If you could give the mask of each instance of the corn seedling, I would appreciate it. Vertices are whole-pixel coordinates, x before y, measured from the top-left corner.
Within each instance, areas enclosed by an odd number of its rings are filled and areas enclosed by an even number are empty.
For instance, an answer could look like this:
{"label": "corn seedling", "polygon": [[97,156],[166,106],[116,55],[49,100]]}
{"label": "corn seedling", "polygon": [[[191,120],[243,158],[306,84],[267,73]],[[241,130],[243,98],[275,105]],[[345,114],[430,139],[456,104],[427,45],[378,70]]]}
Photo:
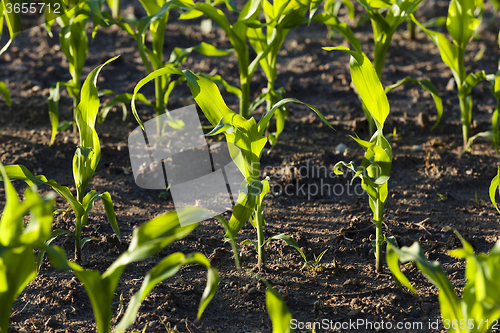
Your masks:
{"label": "corn seedling", "polygon": [[[127,265],[146,259],[153,256],[173,242],[183,238],[199,225],[195,222],[184,227],[180,226],[179,219],[186,221],[197,222],[207,214],[206,210],[194,207],[188,207],[178,211],[169,212],[149,221],[134,230],[129,248],[101,275],[99,271],[84,269],[79,265],[67,260],[63,250],[57,247],[48,248],[48,254],[52,264],[57,267],[64,270],[72,270],[84,286],[92,304],[98,333],[110,333],[113,316],[112,303],[120,277]],[[116,333],[124,332],[135,321],[141,304],[154,287],[159,283],[177,273],[183,265],[198,264],[207,269],[207,283],[199,305],[197,317],[199,319],[216,292],[219,281],[219,275],[217,270],[210,266],[209,260],[202,254],[198,252],[186,254],[176,252],[166,257],[153,267],[145,277],[140,289],[133,295],[122,318],[112,331]]]}
{"label": "corn seedling", "polygon": [[320,265],[321,260],[324,255],[328,250],[329,249],[326,249],[317,256],[314,253],[314,260],[307,261],[302,268],[303,269],[307,267],[315,271],[319,271],[325,269],[325,267]]}
{"label": "corn seedling", "polygon": [[374,215],[373,222],[376,226],[375,251],[377,272],[382,272],[381,247],[385,239],[381,231],[383,219],[383,210],[388,194],[388,183],[392,161],[392,148],[383,134],[383,127],[389,113],[390,109],[387,97],[375,69],[365,54],[350,50],[345,47],[327,47],[326,50],[338,50],[351,54],[350,66],[352,81],[368,111],[374,120],[377,130],[369,142],[352,137],[366,152],[359,168],[354,162],[347,163],[343,162],[337,163],[334,168],[335,173],[341,175],[340,167],[346,167],[354,172],[353,180],[357,177],[361,178],[361,186],[368,194],[370,207]]}
{"label": "corn seedling", "polygon": [[[10,316],[13,303],[28,284],[35,278],[37,271],[33,249],[45,249],[45,241],[49,238],[52,228],[54,197],[52,192],[43,199],[39,196],[35,187],[27,189],[24,196],[25,200],[21,203],[2,163],[0,163],[0,171],[5,188],[6,202],[0,221],[0,332],[8,332]],[[26,226],[24,222],[24,216],[30,212],[30,220]]]}
{"label": "corn seedling", "polygon": [[[264,197],[270,190],[268,179],[260,180],[260,160],[264,148],[267,142],[267,138],[263,136],[265,130],[275,111],[287,102],[294,102],[306,105],[316,112],[321,119],[330,127],[329,123],[317,109],[311,106],[294,99],[284,99],[276,104],[268,113],[262,117],[258,124],[254,118],[247,119],[229,109],[225,103],[215,83],[210,80],[195,74],[187,70],[182,71],[176,68],[163,68],[152,73],[138,83],[134,90],[134,97],[144,85],[160,76],[167,74],[175,74],[185,78],[196,101],[207,118],[215,128],[208,135],[225,134],[231,156],[236,165],[246,179],[241,185],[231,219],[228,223],[229,229],[225,236],[236,235],[249,219],[257,230],[258,242],[248,241],[255,245],[258,253],[258,265],[259,269],[263,268],[265,259],[264,247],[270,239],[280,239],[297,249],[305,260],[305,257],[295,241],[289,236],[283,234],[277,235],[265,240],[263,235],[264,221],[263,201]],[[144,126],[138,115],[135,103],[135,97],[132,101],[132,112],[144,130]]]}
{"label": "corn seedling", "polygon": [[95,200],[101,199],[109,222],[116,235],[120,238],[120,233],[109,192],[97,193],[94,189],[86,194],[86,189],[94,174],[100,159],[101,153],[99,138],[95,129],[95,123],[99,108],[99,101],[96,84],[98,76],[103,66],[117,58],[112,58],[92,71],[85,81],[81,91],[81,101],[76,110],[76,122],[80,136],[80,144],[77,148],[73,160],[73,173],[77,194],[76,199],[67,186],[62,186],[53,180],[49,180],[43,175],[34,176],[28,169],[21,165],[10,165],[5,167],[9,179],[23,179],[29,186],[45,184],[50,186],[58,193],[68,201],[75,215],[75,225],[76,229],[74,234],[66,230],[57,230],[52,233],[51,240],[62,234],[71,235],[75,240],[75,256],[77,260],[81,260],[81,252],[84,245],[92,239],[88,237],[82,238],[82,227],[88,223],[88,214],[92,210]]}
{"label": "corn seedling", "polygon": [[[269,112],[265,114],[257,124],[254,118],[247,120],[238,114],[231,112],[222,117],[215,127],[208,135],[224,134],[228,143],[230,143],[230,152],[233,159],[245,178],[240,188],[239,196],[229,223],[229,227],[233,235],[237,234],[249,219],[257,233],[257,241],[246,240],[241,244],[254,244],[258,254],[258,268],[263,269],[265,262],[265,254],[264,247],[270,240],[283,240],[298,251],[307,263],[306,257],[294,239],[286,234],[279,234],[271,237],[266,240],[263,234],[263,229],[265,225],[263,199],[270,189],[268,178],[260,180],[260,161],[264,147],[268,139],[263,135],[268,124],[276,110],[286,103],[293,102],[303,104],[310,108],[329,126],[329,124],[323,116],[316,108],[295,99],[288,98],[282,100],[273,106]],[[213,118],[217,114],[208,115],[206,111],[207,118]],[[224,103],[220,105],[226,107]]]}
{"label": "corn seedling", "polygon": [[482,0],[477,1],[473,0],[452,0],[449,5],[446,23],[446,27],[453,41],[453,44],[441,33],[427,29],[414,18],[413,14],[410,18],[424,31],[439,49],[443,61],[451,70],[458,90],[458,94],[463,137],[463,145],[464,149],[469,149],[470,145],[470,128],[472,113],[472,105],[471,91],[476,84],[487,77],[486,73],[482,71],[467,74],[465,67],[465,52],[467,45],[474,34],[480,23],[477,12],[478,7],[482,7]]}
{"label": "corn seedling", "polygon": [[455,333],[489,332],[500,317],[500,282],[498,278],[500,263],[500,241],[495,245],[488,254],[482,253],[476,255],[471,245],[456,232],[464,247],[449,251],[449,255],[453,257],[466,260],[465,276],[467,281],[461,299],[456,295],[454,287],[446,275],[441,264],[436,261],[428,261],[420,245],[416,242],[410,247],[403,247],[399,249],[395,243],[394,239],[388,241],[387,262],[396,282],[400,287],[404,284],[413,294],[417,295],[416,290],[400,269],[400,263],[414,262],[427,279],[439,289],[439,300],[442,318],[442,323],[447,331]]}

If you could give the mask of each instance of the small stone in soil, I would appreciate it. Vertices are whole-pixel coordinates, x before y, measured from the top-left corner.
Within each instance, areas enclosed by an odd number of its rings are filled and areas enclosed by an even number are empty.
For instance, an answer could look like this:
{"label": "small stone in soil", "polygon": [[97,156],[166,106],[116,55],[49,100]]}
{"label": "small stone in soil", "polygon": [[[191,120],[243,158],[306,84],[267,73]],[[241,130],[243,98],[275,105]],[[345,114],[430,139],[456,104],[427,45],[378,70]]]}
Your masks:
{"label": "small stone in soil", "polygon": [[361,309],[354,309],[350,311],[349,311],[347,315],[347,317],[353,317],[359,314],[360,312],[361,314]]}
{"label": "small stone in soil", "polygon": [[58,323],[58,322],[55,318],[51,317],[45,322],[45,326],[48,327],[53,327],[57,325]]}
{"label": "small stone in soil", "polygon": [[418,145],[414,145],[412,148],[412,151],[415,152],[420,152],[424,149],[422,147]]}
{"label": "small stone in soil", "polygon": [[253,287],[249,288],[247,292],[249,295],[253,295],[257,293],[258,291],[256,287]]}
{"label": "small stone in soil", "polygon": [[442,228],[441,231],[442,232],[448,232],[452,231],[452,227],[450,226],[446,226]]}

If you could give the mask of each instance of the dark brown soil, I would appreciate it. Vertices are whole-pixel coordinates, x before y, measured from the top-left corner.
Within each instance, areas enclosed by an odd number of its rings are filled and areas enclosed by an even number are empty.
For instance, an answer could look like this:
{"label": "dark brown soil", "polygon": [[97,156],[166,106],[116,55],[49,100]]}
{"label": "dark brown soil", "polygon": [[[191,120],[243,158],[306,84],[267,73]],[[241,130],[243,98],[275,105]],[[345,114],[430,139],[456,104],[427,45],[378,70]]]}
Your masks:
{"label": "dark brown soil", "polygon": [[[287,288],[286,303],[297,321],[310,322],[326,319],[334,323],[354,321],[422,323],[423,329],[409,328],[394,331],[407,332],[444,332],[441,321],[437,330],[428,325],[440,318],[437,291],[413,265],[405,266],[405,272],[415,284],[421,299],[398,289],[386,266],[384,274],[376,274],[370,242],[374,235],[367,197],[354,194],[358,181],[348,187],[349,178],[332,176],[332,166],[340,160],[361,162],[362,151],[348,135],[368,136],[361,106],[350,85],[348,58],[339,52],[325,52],[321,47],[346,44],[340,36],[329,37],[324,27],[312,23],[309,28],[291,32],[284,45],[279,62],[279,76],[275,86],[285,86],[286,95],[317,106],[335,128],[335,133],[302,106],[292,105],[286,128],[276,147],[263,157],[262,168],[275,187],[265,199],[266,237],[283,232],[295,237],[309,259],[328,249],[321,263],[323,270],[301,269],[303,262],[297,251],[278,240],[267,245],[267,269],[261,275],[273,284]],[[389,85],[407,76],[431,79],[441,94],[445,109],[441,124],[433,131],[429,130],[436,119],[432,98],[415,85],[398,88],[388,96],[391,107],[386,133],[398,132],[393,144],[394,161],[389,185],[390,195],[385,210],[384,232],[405,246],[419,241],[429,258],[441,262],[458,293],[464,286],[464,262],[447,256],[447,251],[461,245],[451,231],[454,227],[479,251],[488,251],[499,238],[498,214],[489,201],[488,186],[496,172],[497,158],[488,141],[476,140],[472,152],[463,152],[457,90],[446,90],[452,72],[442,63],[437,49],[421,31],[412,42],[402,28],[394,37],[386,62],[382,84]],[[182,332],[271,332],[271,322],[266,312],[265,288],[251,271],[256,265],[256,253],[250,245],[239,247],[247,258],[241,272],[236,271],[229,244],[223,244],[223,227],[212,219],[204,222],[186,238],[173,244],[156,256],[128,267],[122,276],[113,305],[116,315],[121,294],[127,302],[140,285],[145,274],[165,256],[176,251],[204,253],[220,272],[221,280],[218,292],[199,322],[194,322],[206,277],[205,271],[197,266],[186,266],[174,277],[158,285],[143,303],[132,331],[166,332],[168,326]],[[0,57],[0,80],[8,84],[14,101],[11,109],[0,99],[0,161],[4,164],[21,164],[74,190],[71,163],[78,137],[71,129],[59,134],[54,145],[49,147],[50,129],[47,102],[50,84],[69,79],[66,60],[59,49],[57,36],[51,39],[42,27],[21,32],[7,52]],[[103,272],[128,246],[133,228],[158,215],[174,209],[171,198],[159,197],[160,191],[141,189],[134,184],[126,142],[128,135],[137,125],[130,113],[124,123],[117,108],[97,129],[102,143],[102,159],[89,189],[111,193],[123,238],[123,243],[117,242],[107,221],[101,204],[97,204],[82,234],[101,240],[88,243],[83,252],[83,266]],[[93,332],[95,328],[90,302],[81,283],[69,272],[58,271],[45,261],[40,273],[15,302],[11,322],[12,331]],[[100,29],[91,45],[84,73],[117,54],[122,57],[104,68],[99,79],[98,88],[131,93],[135,84],[147,74],[132,39],[116,28]],[[216,26],[209,35],[202,33],[198,24],[181,22],[173,15],[167,30],[165,54],[169,55],[174,46],[189,47],[205,40],[221,48],[230,46],[222,31]],[[470,44],[466,57],[468,72],[483,69],[488,73],[496,72],[499,54],[497,35],[499,20]],[[235,56],[213,59],[194,54],[183,66],[195,72],[216,72],[236,84],[238,75]],[[487,83],[481,83],[473,91],[474,104],[472,133],[488,130],[495,102]],[[171,95],[169,109],[194,103],[188,89],[182,86]],[[373,43],[370,24],[353,29],[370,58]],[[72,101],[64,92],[60,105],[61,119],[72,120]],[[72,216],[55,216],[54,227],[74,230]],[[266,84],[264,75],[259,69],[252,82],[252,91],[256,96]],[[55,241],[72,257],[74,245],[70,238],[62,236]],[[248,223],[240,233],[241,240],[257,238],[253,228]],[[339,192],[307,195],[327,183]],[[447,2],[438,2],[434,16],[446,14]],[[349,148],[344,156],[335,153],[335,147],[342,142]],[[236,100],[223,90],[228,105],[236,111]],[[154,93],[152,83],[141,91],[151,99]],[[481,47],[487,50],[478,62],[471,61]],[[152,118],[152,111],[142,108],[142,119]],[[0,191],[0,207],[6,202],[3,187]],[[58,197],[57,208],[66,208],[68,204]],[[357,331],[371,332],[376,330],[361,325]],[[15,181],[16,188],[21,192],[25,183]],[[290,196],[279,192],[287,186]],[[40,191],[45,194],[49,189],[41,186]],[[312,332],[308,328],[297,332]]]}

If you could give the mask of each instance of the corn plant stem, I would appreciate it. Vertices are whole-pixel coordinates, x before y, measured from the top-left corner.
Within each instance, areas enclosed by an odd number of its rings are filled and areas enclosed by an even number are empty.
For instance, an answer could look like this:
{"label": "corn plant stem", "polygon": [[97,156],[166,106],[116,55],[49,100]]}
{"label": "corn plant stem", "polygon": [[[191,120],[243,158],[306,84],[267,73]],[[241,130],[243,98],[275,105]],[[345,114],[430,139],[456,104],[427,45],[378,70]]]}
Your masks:
{"label": "corn plant stem", "polygon": [[461,116],[462,123],[463,141],[463,145],[464,149],[468,149],[469,148],[470,126],[470,114],[471,110],[469,110],[469,106],[467,102],[467,97],[465,96],[459,96],[459,101]]}
{"label": "corn plant stem", "polygon": [[265,263],[265,258],[264,245],[263,247],[264,241],[263,229],[264,225],[263,216],[263,210],[262,208],[259,204],[256,208],[255,213],[255,219],[257,231],[257,235],[258,239],[257,240],[258,245],[257,249],[258,253],[258,262],[257,266],[259,270],[263,268]]}
{"label": "corn plant stem", "polygon": [[416,36],[416,26],[414,22],[408,18],[407,23],[408,39],[411,40],[415,40]]}
{"label": "corn plant stem", "polygon": [[81,242],[81,227],[82,229],[81,217],[77,217],[75,223],[76,227],[75,234],[75,258],[78,263],[81,259],[81,247],[82,249]]}
{"label": "corn plant stem", "polygon": [[121,1],[119,0],[115,0],[111,3],[113,3],[111,10],[112,10],[112,16],[114,19],[118,19],[119,17],[121,6]]}
{"label": "corn plant stem", "polygon": [[464,65],[465,57],[465,47],[458,46],[457,51],[458,55],[457,56],[459,68],[458,69],[458,75],[459,77],[456,83],[459,94],[459,104],[460,108],[462,125],[463,137],[463,144],[465,150],[469,148],[470,122],[471,116],[471,111],[473,111],[469,109],[469,104],[467,101],[467,97],[462,92],[462,85],[466,78],[465,63]]}
{"label": "corn plant stem", "polygon": [[267,90],[268,92],[266,96],[266,112],[269,112],[272,108],[273,104],[272,97],[272,92],[274,88],[274,81],[268,80],[267,86]]}
{"label": "corn plant stem", "polygon": [[[164,92],[162,88],[163,79],[161,76],[155,79],[155,89],[156,109],[156,113],[158,117],[164,114],[165,114],[164,99],[163,101]],[[157,132],[160,137],[161,135],[161,131],[162,123],[161,121],[157,121]]]}
{"label": "corn plant stem", "polygon": [[248,119],[250,115],[249,112],[249,108],[250,102],[249,104],[250,94],[250,86],[248,81],[247,83],[247,78],[241,78],[240,76],[242,95],[239,102],[240,102],[240,114],[246,119]]}
{"label": "corn plant stem", "polygon": [[[375,203],[374,218],[373,222],[376,227],[376,243],[375,247],[376,265],[376,273],[382,273],[382,264],[381,257],[382,259],[381,250],[381,246],[383,242],[383,237],[381,229],[383,221],[383,204],[380,199],[377,199]],[[379,190],[376,191],[379,192]]]}

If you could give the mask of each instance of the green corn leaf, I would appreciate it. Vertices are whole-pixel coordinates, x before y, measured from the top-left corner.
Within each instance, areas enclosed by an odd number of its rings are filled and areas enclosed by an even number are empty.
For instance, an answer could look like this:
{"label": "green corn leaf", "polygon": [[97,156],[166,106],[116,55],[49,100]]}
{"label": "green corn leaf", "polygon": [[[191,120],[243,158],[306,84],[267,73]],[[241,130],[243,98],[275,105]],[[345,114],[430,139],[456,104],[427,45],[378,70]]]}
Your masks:
{"label": "green corn leaf", "polygon": [[470,95],[472,88],[473,88],[481,81],[487,79],[487,77],[486,72],[484,70],[474,73],[469,73],[466,78],[459,90],[459,95],[463,96],[467,96]]}
{"label": "green corn leaf", "polygon": [[218,272],[215,268],[211,267],[208,270],[207,280],[207,284],[201,299],[197,316],[197,319],[200,319],[204,311],[210,302],[213,298],[217,290],[219,282],[220,277]]}
{"label": "green corn leaf", "polygon": [[[9,321],[13,303],[25,288],[36,276],[36,267],[33,249],[37,247],[43,249],[44,242],[49,237],[52,226],[52,215],[54,200],[50,195],[43,199],[39,197],[35,188],[28,188],[25,193],[25,200],[21,203],[15,190],[3,165],[0,162],[0,169],[1,179],[4,183],[6,201],[0,221],[0,331],[5,332],[9,331]],[[25,227],[24,220],[24,214],[31,212],[29,223]]]}
{"label": "green corn leaf", "polygon": [[[21,27],[21,13],[16,13],[15,10],[10,10],[10,14],[7,9],[7,4],[11,4],[9,5],[12,6],[16,3],[16,1],[10,0],[2,0],[0,7],[3,16],[3,20],[4,20],[8,28],[10,39],[11,42],[15,38],[19,31]],[[6,49],[8,47],[3,48]],[[2,50],[1,54],[4,50]],[[3,26],[3,22],[2,23]]]}
{"label": "green corn leaf", "polygon": [[290,327],[290,322],[293,318],[291,314],[288,309],[287,305],[277,291],[270,286],[268,286],[266,293],[266,307],[272,322],[273,326],[272,333],[289,333],[294,331]]}
{"label": "green corn leaf", "polygon": [[28,247],[23,248],[11,249],[3,250],[0,258],[0,331],[7,332],[9,328],[9,323],[10,315],[14,301],[26,286],[36,277],[35,262],[33,250]]}
{"label": "green corn leaf", "polygon": [[[3,213],[0,219],[0,245],[9,246],[12,241],[19,237],[22,232],[23,222],[21,218],[15,218],[20,203],[19,198],[10,180],[13,179],[1,163],[0,164],[0,171],[4,185],[6,198],[6,202]],[[24,216],[24,212],[22,212],[22,216]]]}
{"label": "green corn leaf", "polygon": [[8,165],[10,166],[5,166],[5,170],[8,177],[13,180],[16,179],[24,180],[29,186],[45,184],[50,186],[58,193],[67,200],[73,209],[77,218],[84,216],[84,209],[81,203],[76,200],[71,192],[67,187],[59,185],[58,183],[53,180],[47,180],[45,176],[41,175],[35,176],[25,167],[21,165]]}
{"label": "green corn leaf", "polygon": [[181,227],[178,216],[181,216],[183,221],[189,221],[198,222],[206,218],[207,214],[207,210],[196,207],[188,207],[178,211],[170,212],[159,216],[154,219],[147,222],[140,227],[134,230],[132,240],[127,251],[120,256],[108,269],[103,275],[103,277],[113,275],[118,268],[133,262],[142,260],[153,255],[174,241],[182,238],[189,234],[199,224],[195,223]]}
{"label": "green corn leaf", "polygon": [[499,166],[497,175],[493,178],[490,184],[489,191],[490,199],[493,204],[499,213],[500,213],[500,209],[498,207],[496,203],[496,197],[497,189],[499,188],[500,184],[500,168]]}
{"label": "green corn leaf", "polygon": [[114,210],[112,201],[109,192],[105,192],[101,194],[101,199],[103,203],[105,210],[107,218],[112,228],[119,240],[121,239],[121,236],[116,216]]}
{"label": "green corn leaf", "polygon": [[55,139],[58,130],[59,124],[59,113],[58,104],[60,99],[59,82],[51,85],[50,90],[50,95],[48,100],[48,104],[49,114],[52,130],[51,138],[50,141],[50,145],[52,145]]}
{"label": "green corn leaf", "polygon": [[441,119],[443,112],[443,105],[442,100],[436,87],[427,79],[416,80],[409,77],[407,77],[401,80],[400,80],[394,84],[389,86],[385,88],[385,93],[388,93],[399,86],[409,82],[410,83],[420,84],[423,89],[431,93],[435,103],[437,112],[437,118],[436,122],[431,129],[432,130],[438,125]]}
{"label": "green corn leaf", "polygon": [[352,80],[357,90],[359,95],[376,122],[379,129],[382,127],[389,113],[389,104],[384,90],[376,72],[373,66],[365,54],[361,54],[355,51],[352,51],[345,47],[325,47],[324,49],[328,51],[335,50],[339,50],[347,53],[351,55],[350,67]]}
{"label": "green corn leaf", "polygon": [[4,82],[0,82],[0,93],[4,98],[6,102],[9,107],[11,106],[11,98],[9,90],[7,86]]}
{"label": "green corn leaf", "polygon": [[[119,257],[102,275],[97,271],[84,269],[80,266],[67,260],[62,250],[51,246],[46,249],[52,264],[61,269],[71,269],[83,284],[91,301],[97,326],[97,333],[109,333],[113,313],[111,305],[113,300],[118,282],[123,271],[128,264],[145,259],[152,256],[174,241],[183,238],[193,230],[199,224],[195,223],[181,228],[178,216],[181,216],[184,221],[199,221],[207,217],[207,211],[201,208],[193,207],[188,207],[176,212],[171,212],[160,216],[135,229],[128,250]],[[154,280],[168,273],[168,267],[163,260],[153,271]],[[199,255],[195,255],[196,260],[204,265],[208,262],[201,260]],[[145,287],[151,288],[155,287],[147,282]],[[212,285],[213,280],[208,279]],[[130,316],[125,319],[130,321]]]}
{"label": "green corn leaf", "polygon": [[461,85],[461,77],[459,69],[459,61],[458,57],[457,50],[447,38],[442,34],[428,29],[418,22],[413,15],[410,16],[414,23],[420,27],[431,39],[435,44],[439,48],[441,57],[444,63],[450,68],[457,83],[457,85]]}
{"label": "green corn leaf", "polygon": [[[309,6],[310,6],[309,13],[309,22],[311,20],[323,1],[324,0],[311,0]],[[325,11],[326,11],[328,12],[329,11],[325,9]],[[327,7],[326,5],[325,3],[325,7]],[[332,2],[331,0],[330,2]]]}
{"label": "green corn leaf", "polygon": [[[73,159],[73,173],[78,194],[76,198],[81,199],[89,182],[92,178],[99,162],[101,153],[99,138],[95,129],[95,124],[99,109],[99,103],[98,91],[96,86],[97,82],[97,78],[102,68],[107,64],[115,60],[117,57],[110,59],[103,64],[95,68],[88,76],[84,83],[81,91],[80,102],[76,110],[76,121],[79,131],[81,148],[78,148]],[[87,156],[86,150],[91,150]]]}
{"label": "green corn leaf", "polygon": [[473,16],[476,8],[475,0],[452,0],[449,6],[448,15],[446,23],[446,26],[456,45],[457,43],[461,48],[465,48],[481,21]]}
{"label": "green corn leaf", "polygon": [[[230,237],[230,234],[236,235],[250,218],[254,210],[257,197],[259,193],[254,193],[254,191],[243,191],[240,189],[239,195],[235,205],[233,209],[233,212],[229,222],[229,229],[226,233],[226,237]],[[258,186],[259,182],[255,182],[253,186]],[[248,188],[252,188],[249,185]]]}

